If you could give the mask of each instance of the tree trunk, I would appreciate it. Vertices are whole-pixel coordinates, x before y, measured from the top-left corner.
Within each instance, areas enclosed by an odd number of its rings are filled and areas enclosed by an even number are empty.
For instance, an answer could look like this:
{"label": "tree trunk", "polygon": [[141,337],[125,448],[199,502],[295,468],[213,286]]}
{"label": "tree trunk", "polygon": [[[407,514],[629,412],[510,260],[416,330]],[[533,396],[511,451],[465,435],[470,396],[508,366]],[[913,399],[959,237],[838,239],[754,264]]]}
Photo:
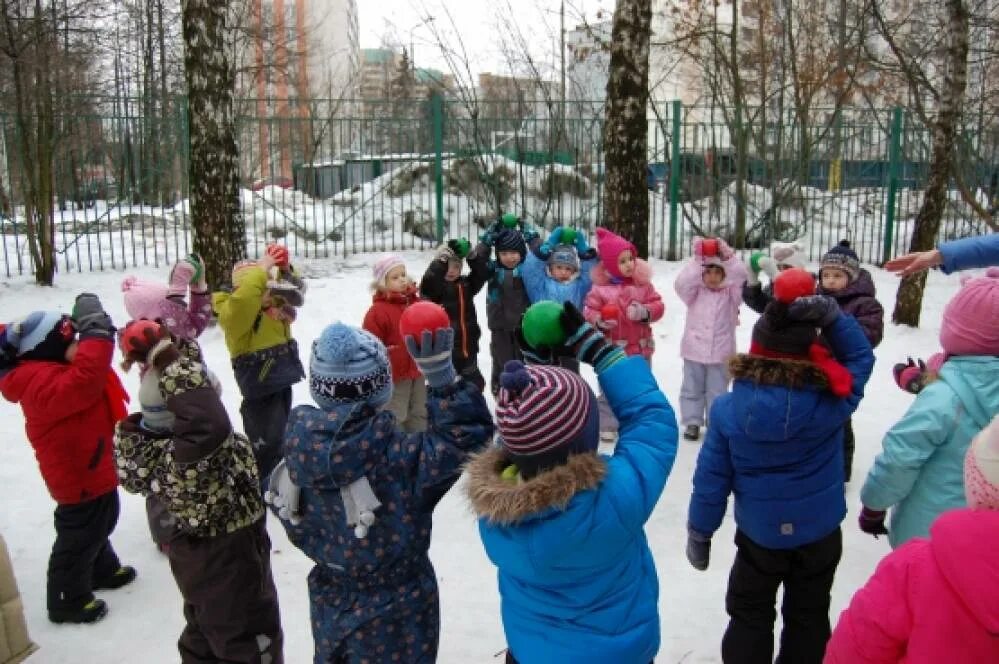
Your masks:
{"label": "tree trunk", "polygon": [[648,76],[651,20],[651,0],[618,0],[613,19],[604,137],[605,169],[605,226],[634,243],[640,256],[648,256],[649,206],[646,172],[648,158],[647,133]]}
{"label": "tree trunk", "polygon": [[227,56],[224,37],[226,26],[227,2],[219,0],[182,0],[182,25],[185,48],[184,61],[189,100],[190,152],[189,173],[192,225],[194,237],[194,248],[203,258],[209,287],[214,289],[228,282],[233,263],[246,257],[245,228],[239,205],[239,156],[235,136],[233,101],[234,74]]}
{"label": "tree trunk", "polygon": [[[947,189],[951,173],[955,138],[967,81],[967,62],[969,46],[969,15],[964,0],[947,0],[948,32],[944,62],[944,77],[937,116],[933,126],[931,163],[922,205],[917,215],[909,252],[930,250],[935,246],[943,213],[947,202]],[[899,287],[892,319],[894,323],[918,326],[920,317],[926,273],[905,277]]]}

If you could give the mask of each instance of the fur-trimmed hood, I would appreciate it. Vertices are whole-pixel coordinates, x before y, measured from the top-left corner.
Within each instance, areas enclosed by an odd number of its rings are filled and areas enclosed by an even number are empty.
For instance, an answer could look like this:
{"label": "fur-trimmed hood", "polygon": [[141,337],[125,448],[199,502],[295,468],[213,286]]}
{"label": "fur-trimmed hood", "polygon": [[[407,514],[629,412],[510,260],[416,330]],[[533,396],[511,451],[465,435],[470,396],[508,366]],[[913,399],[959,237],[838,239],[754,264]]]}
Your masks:
{"label": "fur-trimmed hood", "polygon": [[[635,269],[632,278],[634,284],[642,286],[650,284],[652,279],[652,270],[648,262],[642,259],[635,259]],[[591,279],[594,285],[601,286],[610,284],[613,277],[606,269],[599,260],[593,267],[591,271]]]}
{"label": "fur-trimmed hood", "polygon": [[511,463],[504,450],[498,447],[493,447],[473,457],[466,467],[467,476],[466,493],[476,515],[494,524],[502,526],[514,525],[533,517],[542,517],[553,511],[564,511],[576,494],[596,488],[603,480],[607,472],[606,461],[597,455],[579,454],[571,456],[565,464],[542,473],[529,480],[516,482],[502,478],[501,473]]}

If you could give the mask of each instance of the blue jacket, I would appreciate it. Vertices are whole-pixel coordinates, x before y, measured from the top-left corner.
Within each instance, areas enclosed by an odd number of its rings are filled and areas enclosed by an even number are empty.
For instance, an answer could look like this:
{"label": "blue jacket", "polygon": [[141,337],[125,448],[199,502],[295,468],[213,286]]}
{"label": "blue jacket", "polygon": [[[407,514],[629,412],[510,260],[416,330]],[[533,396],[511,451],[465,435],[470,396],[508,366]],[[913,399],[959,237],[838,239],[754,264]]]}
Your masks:
{"label": "blue jacket", "polygon": [[947,359],[941,368],[938,379],[928,384],[918,395],[906,413],[885,435],[882,452],[878,455],[861,491],[861,500],[867,507],[879,510],[893,507],[889,527],[889,541],[894,549],[914,537],[927,537],[931,524],[942,512],[966,506],[963,475],[964,457],[971,439],[999,412],[999,356],[955,356]]}
{"label": "blue jacket", "polygon": [[[387,411],[376,412],[364,404],[350,405],[329,412],[307,405],[295,406],[288,419],[284,452],[290,477],[301,490],[302,521],[298,526],[282,520],[290,540],[317,564],[317,569],[348,586],[357,580],[369,586],[424,558],[429,549],[433,508],[458,478],[469,453],[480,450],[491,439],[494,424],[481,393],[470,384],[462,382],[445,390],[430,389],[427,402],[429,421],[426,433],[404,434],[398,429],[394,415]],[[376,519],[365,539],[358,539],[346,521],[340,489],[365,476],[382,506],[374,512]]]}
{"label": "blue jacket", "polygon": [[948,274],[952,272],[967,269],[999,265],[999,232],[986,235],[966,238],[940,244],[938,248],[943,259],[941,270]]}
{"label": "blue jacket", "polygon": [[578,309],[583,310],[584,300],[592,285],[591,270],[598,263],[599,258],[593,250],[587,258],[580,257],[580,270],[577,276],[569,282],[559,282],[549,275],[547,269],[547,262],[533,251],[528,251],[526,258],[521,268],[521,277],[531,303],[547,300],[563,303],[570,300]]}
{"label": "blue jacket", "polygon": [[837,359],[852,375],[852,393],[843,399],[828,392],[826,376],[812,362],[769,358],[739,354],[729,362],[734,381],[732,391],[715,400],[709,416],[710,424],[696,464],[688,520],[690,528],[709,537],[717,530],[725,513],[729,494],[734,494],[736,526],[758,545],[773,549],[789,549],[817,541],[837,528],[847,511],[844,495],[843,425],[857,407],[873,367],[875,357],[861,327],[853,317],[842,314],[822,332]]}
{"label": "blue jacket", "polygon": [[468,466],[468,490],[486,553],[498,569],[504,631],[511,651],[521,664],[651,662],[659,647],[658,579],[643,527],[661,495],[675,458],[678,434],[675,416],[644,359],[632,356],[609,367],[598,379],[620,424],[618,445],[612,457],[583,454],[571,456],[567,463],[525,481],[505,480],[499,475],[509,463],[500,447],[477,456]]}

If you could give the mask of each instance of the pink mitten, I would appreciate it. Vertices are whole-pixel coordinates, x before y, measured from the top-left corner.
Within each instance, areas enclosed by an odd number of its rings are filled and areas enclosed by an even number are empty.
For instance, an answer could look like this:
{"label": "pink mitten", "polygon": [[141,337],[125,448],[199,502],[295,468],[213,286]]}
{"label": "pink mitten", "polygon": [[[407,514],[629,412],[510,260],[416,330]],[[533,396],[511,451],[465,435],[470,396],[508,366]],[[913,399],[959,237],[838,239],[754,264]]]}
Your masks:
{"label": "pink mitten", "polygon": [[731,258],[734,254],[733,250],[727,243],[724,239],[718,238],[717,240],[718,254],[722,261],[726,261]]}
{"label": "pink mitten", "polygon": [[171,270],[168,289],[167,296],[177,296],[184,297],[187,293],[189,285],[197,273],[197,268],[189,260],[183,259],[176,262]]}

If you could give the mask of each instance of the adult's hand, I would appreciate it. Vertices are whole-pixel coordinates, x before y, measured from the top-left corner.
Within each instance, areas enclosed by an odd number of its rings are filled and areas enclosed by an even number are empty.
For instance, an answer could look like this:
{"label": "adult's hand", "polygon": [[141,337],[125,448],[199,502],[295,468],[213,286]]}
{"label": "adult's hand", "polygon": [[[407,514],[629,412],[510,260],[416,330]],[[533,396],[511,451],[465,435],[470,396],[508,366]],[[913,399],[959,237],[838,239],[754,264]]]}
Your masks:
{"label": "adult's hand", "polygon": [[899,277],[906,277],[942,264],[943,258],[938,248],[927,251],[910,253],[895,258],[885,263],[884,268],[889,271],[897,273]]}

